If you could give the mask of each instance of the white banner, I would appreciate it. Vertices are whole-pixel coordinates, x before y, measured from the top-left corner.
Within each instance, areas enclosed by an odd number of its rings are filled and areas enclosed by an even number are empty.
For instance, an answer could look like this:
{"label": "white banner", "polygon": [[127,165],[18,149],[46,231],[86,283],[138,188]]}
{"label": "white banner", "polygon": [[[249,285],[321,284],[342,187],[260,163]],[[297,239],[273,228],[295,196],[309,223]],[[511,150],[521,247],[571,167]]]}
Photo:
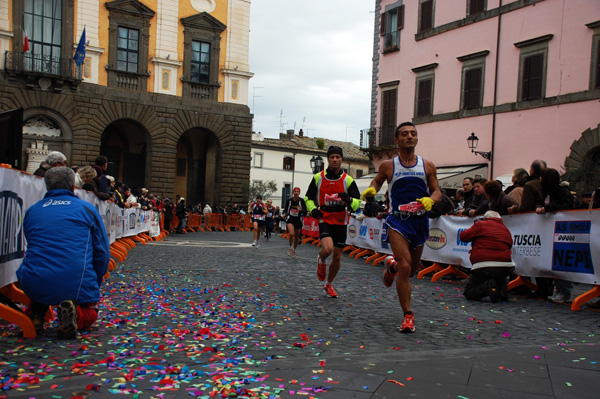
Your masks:
{"label": "white banner", "polygon": [[[596,226],[600,226],[600,210],[578,210],[541,215],[530,213],[503,217],[503,221],[513,236],[513,259],[516,265],[516,273],[523,276],[538,277],[552,276],[571,281],[590,284],[600,284],[600,237]],[[430,220],[429,238],[424,248],[422,259],[430,261],[463,266],[470,269],[469,253],[472,244],[460,241],[458,235],[473,224],[473,218],[453,216],[443,216],[439,218]],[[366,218],[361,221],[351,218],[348,227],[347,244],[369,249],[384,253],[391,253],[387,239],[387,224],[375,218]]]}
{"label": "white banner", "polygon": [[[45,196],[46,190],[43,178],[24,173],[18,170],[4,168],[0,167],[0,288],[17,280],[16,271],[22,262],[26,247],[24,235],[22,228],[22,220],[27,209]],[[101,201],[92,193],[77,188],[74,193],[84,200],[93,204],[99,212],[104,223],[110,243],[121,237],[131,236],[150,230],[152,218],[158,219],[152,212],[135,209],[121,209],[111,202]]]}

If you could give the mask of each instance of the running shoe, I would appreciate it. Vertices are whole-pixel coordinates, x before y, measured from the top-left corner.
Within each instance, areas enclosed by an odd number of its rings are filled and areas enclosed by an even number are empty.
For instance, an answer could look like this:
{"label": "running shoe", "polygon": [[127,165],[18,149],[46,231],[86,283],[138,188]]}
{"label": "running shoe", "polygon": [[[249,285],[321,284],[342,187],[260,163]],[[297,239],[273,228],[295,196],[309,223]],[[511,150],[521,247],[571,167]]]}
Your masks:
{"label": "running shoe", "polygon": [[296,253],[294,249],[292,249],[291,257],[295,259],[296,257]]}
{"label": "running shoe", "polygon": [[288,256],[291,256],[293,252],[293,249],[291,248],[290,247],[287,253]]}
{"label": "running shoe", "polygon": [[323,287],[328,297],[333,298],[337,298],[338,295],[331,284],[325,284],[324,287]]}
{"label": "running shoe", "polygon": [[415,328],[414,323],[415,323],[414,316],[411,312],[410,314],[405,314],[404,317],[401,327],[399,329],[400,332],[405,333],[410,333],[415,332]]}
{"label": "running shoe", "polygon": [[77,335],[77,314],[76,307],[71,300],[66,300],[59,303],[58,308],[59,326],[57,335],[59,339],[76,339]]}
{"label": "running shoe", "polygon": [[386,259],[385,265],[386,263],[385,269],[383,275],[383,282],[386,287],[391,287],[393,283],[396,276],[397,272],[393,272],[393,268],[396,263],[395,259],[389,255]]}
{"label": "running shoe", "polygon": [[326,276],[326,267],[327,267],[326,263],[321,260],[320,256],[318,256],[317,261],[317,276],[320,281],[324,281]]}
{"label": "running shoe", "polygon": [[570,301],[570,297],[571,295],[556,291],[552,296],[548,297],[549,300],[555,303],[565,303]]}
{"label": "running shoe", "polygon": [[253,247],[256,246],[256,241],[253,241],[252,245]]}

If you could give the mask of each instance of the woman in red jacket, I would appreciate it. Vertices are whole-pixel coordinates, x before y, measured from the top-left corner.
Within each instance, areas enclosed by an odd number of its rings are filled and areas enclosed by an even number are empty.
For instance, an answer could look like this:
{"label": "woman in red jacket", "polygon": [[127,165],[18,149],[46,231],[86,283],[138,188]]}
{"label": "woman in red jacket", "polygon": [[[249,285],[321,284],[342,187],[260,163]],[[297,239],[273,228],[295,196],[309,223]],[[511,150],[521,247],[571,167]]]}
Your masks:
{"label": "woman in red jacket", "polygon": [[472,242],[472,248],[470,252],[470,260],[473,265],[463,295],[470,300],[478,300],[490,295],[491,302],[506,301],[507,278],[515,269],[512,259],[512,247],[513,241],[510,231],[503,223],[500,215],[494,211],[486,211],[483,220],[476,221],[470,228],[461,232],[459,236],[462,242]]}

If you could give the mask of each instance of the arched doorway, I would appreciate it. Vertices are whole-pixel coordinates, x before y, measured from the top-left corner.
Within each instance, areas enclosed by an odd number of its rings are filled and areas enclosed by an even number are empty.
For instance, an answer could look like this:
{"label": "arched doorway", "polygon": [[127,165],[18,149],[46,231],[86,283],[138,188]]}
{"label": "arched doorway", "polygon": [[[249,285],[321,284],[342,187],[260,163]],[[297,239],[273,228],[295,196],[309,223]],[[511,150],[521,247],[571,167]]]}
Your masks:
{"label": "arched doorway", "polygon": [[180,195],[185,198],[187,205],[203,204],[208,203],[212,205],[218,202],[220,182],[219,178],[221,151],[218,139],[214,133],[208,130],[200,128],[194,128],[185,132],[181,137],[177,145],[176,168],[174,187],[174,195]]}
{"label": "arched doorway", "polygon": [[149,171],[150,153],[150,137],[146,129],[139,123],[130,119],[122,119],[114,122],[107,126],[102,135],[100,153],[108,158],[109,162],[107,173],[116,179],[133,188],[143,188],[148,180],[147,171]]}

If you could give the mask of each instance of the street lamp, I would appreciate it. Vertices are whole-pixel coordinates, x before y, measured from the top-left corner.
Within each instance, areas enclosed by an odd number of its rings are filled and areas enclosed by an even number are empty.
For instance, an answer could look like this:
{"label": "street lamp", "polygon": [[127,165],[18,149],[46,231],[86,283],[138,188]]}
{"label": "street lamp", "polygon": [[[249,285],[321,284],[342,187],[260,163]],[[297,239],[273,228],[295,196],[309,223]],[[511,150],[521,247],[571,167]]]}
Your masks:
{"label": "street lamp", "polygon": [[467,139],[468,146],[471,151],[477,155],[481,155],[484,159],[490,160],[491,158],[492,152],[486,152],[474,151],[477,147],[479,139],[478,138],[475,134],[474,131]]}
{"label": "street lamp", "polygon": [[319,173],[323,164],[323,160],[321,156],[313,156],[310,161],[310,163],[313,173]]}

